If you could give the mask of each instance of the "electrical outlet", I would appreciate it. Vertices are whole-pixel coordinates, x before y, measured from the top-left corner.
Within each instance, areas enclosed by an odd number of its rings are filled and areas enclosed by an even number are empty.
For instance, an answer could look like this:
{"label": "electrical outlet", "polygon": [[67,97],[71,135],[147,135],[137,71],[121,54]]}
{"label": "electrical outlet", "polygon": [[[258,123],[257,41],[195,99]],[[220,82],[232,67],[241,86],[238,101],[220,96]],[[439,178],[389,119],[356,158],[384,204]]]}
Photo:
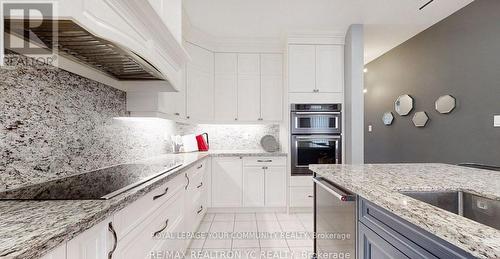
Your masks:
{"label": "electrical outlet", "polygon": [[368,128],[368,132],[372,132],[373,128],[372,130],[372,125],[369,125]]}
{"label": "electrical outlet", "polygon": [[500,115],[494,115],[494,127],[500,127]]}

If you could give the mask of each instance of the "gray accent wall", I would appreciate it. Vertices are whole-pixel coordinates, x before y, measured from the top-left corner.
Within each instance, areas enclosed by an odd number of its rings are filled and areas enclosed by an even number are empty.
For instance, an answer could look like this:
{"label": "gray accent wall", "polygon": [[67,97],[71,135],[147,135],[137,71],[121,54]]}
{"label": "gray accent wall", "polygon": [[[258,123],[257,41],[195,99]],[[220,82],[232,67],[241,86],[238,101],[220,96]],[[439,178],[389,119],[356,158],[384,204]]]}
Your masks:
{"label": "gray accent wall", "polygon": [[[500,128],[493,128],[493,114],[500,114],[500,0],[476,0],[474,2],[368,64],[365,76],[365,86],[367,90],[365,97],[365,163],[419,162],[439,162],[450,163],[473,162],[500,165]],[[394,102],[400,94],[409,94],[415,98],[415,109],[409,116],[401,117],[394,112]],[[451,94],[458,99],[458,107],[449,115],[439,114],[434,108],[434,102],[440,95]],[[426,111],[431,119],[426,128],[415,128],[410,120],[416,111]],[[394,125],[384,126],[380,117],[387,111],[392,111],[395,115]],[[367,125],[373,125],[373,132],[368,132]]]}

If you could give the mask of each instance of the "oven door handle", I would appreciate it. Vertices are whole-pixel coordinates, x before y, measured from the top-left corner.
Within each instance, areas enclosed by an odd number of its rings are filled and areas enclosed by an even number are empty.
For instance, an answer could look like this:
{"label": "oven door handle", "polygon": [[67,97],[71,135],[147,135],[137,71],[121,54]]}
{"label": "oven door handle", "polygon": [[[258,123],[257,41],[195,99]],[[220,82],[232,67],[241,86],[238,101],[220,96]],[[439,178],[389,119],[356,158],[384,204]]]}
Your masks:
{"label": "oven door handle", "polygon": [[294,112],[294,114],[301,115],[339,115],[342,113],[340,112]]}
{"label": "oven door handle", "polygon": [[333,135],[335,136],[329,135],[314,135],[312,136],[293,136],[297,139],[341,139],[341,136],[339,135]]}
{"label": "oven door handle", "polygon": [[328,182],[324,179],[320,177],[314,177],[313,180],[315,184],[316,184],[325,190],[330,193],[341,201],[348,202],[352,202],[356,200],[356,196],[354,194],[348,193],[342,190],[336,186]]}

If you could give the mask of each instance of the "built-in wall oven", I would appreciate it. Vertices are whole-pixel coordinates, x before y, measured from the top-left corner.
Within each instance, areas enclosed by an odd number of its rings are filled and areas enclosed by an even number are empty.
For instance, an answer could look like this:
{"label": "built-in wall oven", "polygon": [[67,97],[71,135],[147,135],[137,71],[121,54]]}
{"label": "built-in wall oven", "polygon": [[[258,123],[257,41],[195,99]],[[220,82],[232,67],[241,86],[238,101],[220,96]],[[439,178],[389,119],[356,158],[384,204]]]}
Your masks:
{"label": "built-in wall oven", "polygon": [[301,175],[311,175],[312,173],[308,168],[309,164],[338,164],[342,163],[342,131],[341,125],[342,117],[340,104],[292,104],[291,111],[291,170],[292,176]]}

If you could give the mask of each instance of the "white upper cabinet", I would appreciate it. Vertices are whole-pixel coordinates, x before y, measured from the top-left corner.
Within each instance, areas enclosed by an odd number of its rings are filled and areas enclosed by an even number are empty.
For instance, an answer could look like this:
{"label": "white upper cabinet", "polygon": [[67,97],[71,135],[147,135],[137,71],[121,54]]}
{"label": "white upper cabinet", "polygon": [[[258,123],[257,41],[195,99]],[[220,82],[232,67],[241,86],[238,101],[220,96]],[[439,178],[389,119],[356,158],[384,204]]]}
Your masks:
{"label": "white upper cabinet", "polygon": [[280,54],[261,54],[261,118],[265,121],[280,121],[282,118],[283,96],[283,56]]}
{"label": "white upper cabinet", "polygon": [[195,45],[187,43],[186,48],[192,60],[187,65],[186,77],[187,95],[187,112],[186,119],[202,121],[209,121],[214,119],[214,101],[213,97],[214,89],[214,74],[213,65],[214,57],[213,53]]}
{"label": "white upper cabinet", "polygon": [[302,93],[312,92],[315,90],[316,78],[316,64],[315,45],[289,45],[289,73],[289,92],[297,93],[304,92]]}
{"label": "white upper cabinet", "polygon": [[294,93],[309,93],[313,92],[334,93],[342,93],[344,84],[343,71],[343,45],[289,45],[289,92]]}
{"label": "white upper cabinet", "polygon": [[215,53],[215,72],[214,95],[214,115],[216,121],[226,121],[237,120],[237,76],[238,62],[236,53]]}
{"label": "white upper cabinet", "polygon": [[339,93],[343,92],[344,77],[343,75],[344,57],[343,59],[344,53],[343,46],[339,45],[320,45],[316,47],[316,88],[320,92],[324,92]]}
{"label": "white upper cabinet", "polygon": [[260,119],[260,82],[260,54],[238,54],[238,120],[245,121],[256,121]]}

